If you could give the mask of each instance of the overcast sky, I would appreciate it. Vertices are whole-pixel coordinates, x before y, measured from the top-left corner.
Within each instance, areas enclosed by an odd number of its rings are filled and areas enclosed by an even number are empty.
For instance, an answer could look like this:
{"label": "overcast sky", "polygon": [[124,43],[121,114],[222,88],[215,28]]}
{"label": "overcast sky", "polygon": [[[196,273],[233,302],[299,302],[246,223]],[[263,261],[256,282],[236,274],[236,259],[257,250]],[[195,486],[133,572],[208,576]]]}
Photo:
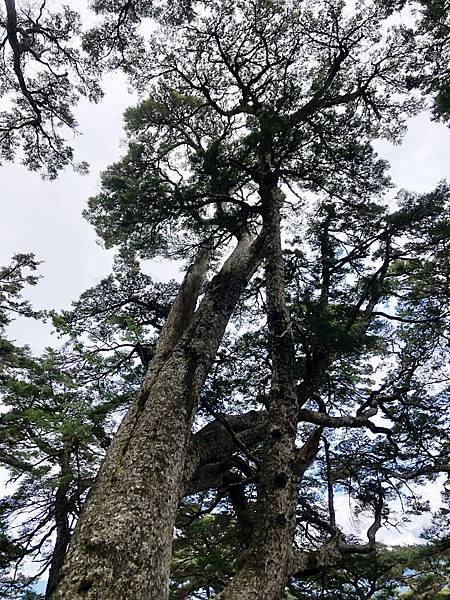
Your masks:
{"label": "overcast sky", "polygon": [[[1,208],[0,231],[0,265],[7,264],[15,252],[33,252],[38,260],[43,261],[38,270],[42,278],[35,288],[27,289],[25,295],[32,300],[35,309],[56,309],[67,308],[82,292],[110,273],[114,251],[107,251],[98,244],[93,229],[81,216],[88,199],[99,191],[100,172],[117,159],[125,152],[124,135],[122,129],[122,117],[124,109],[136,100],[127,93],[126,82],[122,76],[108,77],[105,85],[106,93],[104,100],[98,106],[82,101],[77,111],[80,135],[73,139],[77,161],[86,160],[90,165],[90,173],[82,177],[68,168],[54,181],[44,181],[38,174],[28,172],[21,164],[6,164],[0,168],[0,196]],[[30,345],[36,352],[40,352],[45,346],[57,343],[48,326],[28,320],[18,320],[9,328],[9,333],[18,343]],[[176,266],[168,267],[167,263],[153,261],[152,272],[155,280],[179,275]]]}

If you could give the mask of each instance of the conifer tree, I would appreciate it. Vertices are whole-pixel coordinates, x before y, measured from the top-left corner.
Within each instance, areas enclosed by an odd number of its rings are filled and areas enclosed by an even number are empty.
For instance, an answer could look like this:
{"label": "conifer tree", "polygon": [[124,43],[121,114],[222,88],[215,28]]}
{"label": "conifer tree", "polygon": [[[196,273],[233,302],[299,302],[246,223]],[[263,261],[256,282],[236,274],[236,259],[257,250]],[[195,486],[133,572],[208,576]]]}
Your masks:
{"label": "conifer tree", "polygon": [[[144,99],[125,114],[130,149],[124,158],[104,172],[101,192],[90,200],[86,215],[107,247],[119,249],[116,275],[83,295],[72,311],[55,317],[56,325],[70,335],[90,374],[124,387],[102,414],[123,404],[129,408],[107,452],[80,515],[52,595],[52,599],[206,597],[273,600],[289,594],[313,598],[318,588],[308,578],[319,573],[338,573],[376,551],[377,532],[393,518],[392,500],[400,496],[407,514],[427,511],[411,484],[435,480],[439,473],[448,473],[448,420],[449,212],[447,183],[424,195],[404,191],[393,197],[386,163],[378,158],[371,143],[380,136],[399,142],[408,117],[433,101],[445,118],[443,82],[438,69],[449,49],[428,17],[432,7],[412,26],[397,25],[391,14],[402,7],[367,0],[351,11],[342,3],[251,0],[244,2],[176,3],[170,11],[165,4],[97,1],[92,7],[104,19],[84,36],[84,48],[98,65],[123,69]],[[154,257],[188,257],[185,277],[179,286],[156,286],[139,272],[139,261]],[[342,531],[336,513],[336,497],[345,493],[371,521],[364,541]],[[83,396],[87,383],[78,380],[75,407]],[[153,18],[152,34],[147,38],[141,22]],[[138,391],[139,368],[146,371]],[[438,10],[439,24],[447,15]]]}

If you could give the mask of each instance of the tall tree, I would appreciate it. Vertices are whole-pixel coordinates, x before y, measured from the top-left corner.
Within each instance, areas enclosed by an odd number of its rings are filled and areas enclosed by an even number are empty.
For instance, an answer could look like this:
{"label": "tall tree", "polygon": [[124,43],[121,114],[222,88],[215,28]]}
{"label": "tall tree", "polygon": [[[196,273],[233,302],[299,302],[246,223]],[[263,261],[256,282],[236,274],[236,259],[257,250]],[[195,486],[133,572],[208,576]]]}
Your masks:
{"label": "tall tree", "polygon": [[[283,591],[291,564],[296,492],[301,474],[317,452],[321,427],[331,423],[342,426],[346,421],[331,422],[324,414],[292,413],[296,386],[293,365],[293,349],[288,349],[292,326],[284,308],[283,263],[281,252],[269,267],[280,234],[280,220],[276,213],[283,203],[283,185],[298,193],[323,191],[351,205],[365,205],[388,185],[383,163],[376,160],[369,142],[381,133],[395,138],[401,130],[403,119],[418,108],[410,95],[405,60],[418,49],[408,31],[396,26],[383,35],[384,9],[372,4],[347,18],[343,6],[318,4],[301,10],[286,3],[214,3],[208,12],[200,12],[187,23],[165,29],[149,51],[150,68],[142,72],[136,64],[126,63],[135,83],[152,96],[136,109],[127,112],[127,127],[135,139],[125,160],[105,175],[103,192],[91,201],[89,217],[109,245],[122,242],[125,250],[148,256],[156,251],[173,254],[184,240],[176,233],[191,230],[198,240],[228,232],[240,236],[243,227],[263,226],[264,246],[244,281],[263,257],[266,261],[268,316],[273,343],[272,375],[278,400],[268,402],[268,425],[260,477],[257,518],[253,534],[253,543],[225,597],[278,597]],[[119,455],[102,467],[108,478],[94,489],[72,544],[57,597],[93,597],[107,594],[166,597],[171,539],[191,424],[199,393],[223,332],[223,327],[208,358],[196,349],[195,356],[204,367],[198,388],[190,390],[198,371],[190,370],[188,392],[178,356],[187,341],[189,349],[196,346],[190,326],[161,370],[166,394],[176,360],[177,384],[170,384],[170,432],[160,425],[169,422],[167,399],[158,418],[159,399],[151,391],[145,404],[160,424],[151,448],[165,454],[156,461],[142,450],[142,427],[123,425],[115,441],[130,430],[140,446],[139,456],[126,450],[134,466],[126,469],[127,477],[113,478]],[[344,327],[348,335],[369,328],[377,304],[383,299],[384,280],[397,253],[392,251],[392,231],[386,226],[374,235],[381,262],[360,286]],[[319,393],[336,356],[333,348],[312,345],[302,387],[296,395],[300,410]],[[318,318],[326,319],[331,294],[326,280],[334,255],[328,232],[323,232],[323,282]],[[318,427],[304,442],[297,461],[294,457],[298,420],[307,418]],[[217,318],[207,293],[191,324],[198,331],[197,319],[207,319],[210,328]],[[366,426],[381,434],[381,430],[368,419],[374,409],[369,403],[348,423]],[[121,541],[132,520],[143,523],[146,514],[149,528],[139,528],[139,539],[129,535],[125,545]],[[373,499],[376,525],[370,532],[370,544],[381,517],[381,483]],[[273,532],[273,544],[283,543],[285,548],[276,560],[266,534]],[[123,487],[140,490],[136,503],[119,490]],[[116,551],[119,546],[129,559],[125,573]],[[155,464],[157,468],[161,493],[152,493]],[[150,516],[164,514],[165,532]],[[142,560],[148,565],[147,584],[143,585]],[[124,514],[124,519],[111,524],[111,514]],[[174,419],[179,410],[185,417],[175,426]],[[213,278],[209,290],[222,292]],[[83,573],[74,568],[81,563],[87,566]],[[257,539],[268,542],[261,552]],[[244,287],[233,298],[232,310]],[[183,156],[183,171],[176,167]]]}
{"label": "tall tree", "polygon": [[[337,566],[346,556],[374,551],[377,531],[389,517],[389,502],[399,486],[448,472],[447,421],[435,408],[446,406],[445,344],[448,337],[448,189],[444,184],[425,196],[403,193],[389,209],[384,199],[390,184],[385,163],[377,158],[370,143],[380,135],[398,141],[407,118],[421,108],[420,97],[411,89],[434,90],[435,62],[420,60],[436,41],[426,30],[391,24],[392,7],[368,1],[350,12],[342,3],[315,2],[299,7],[292,2],[251,1],[177,5],[179,13],[146,3],[94,3],[94,9],[106,18],[84,38],[85,48],[97,61],[123,68],[146,99],[125,115],[131,144],[127,156],[104,173],[101,193],[91,200],[86,214],[107,246],[119,246],[123,260],[188,254],[192,260],[163,326],[141,389],[114,438],[81,514],[53,598],[167,598],[171,558],[178,578],[186,543],[172,540],[178,510],[188,541],[191,534],[183,507],[195,505],[206,526],[216,520],[213,509],[228,511],[229,540],[236,536],[240,556],[220,544],[221,578],[209,567],[206,578],[173,579],[173,592],[225,598],[281,598],[292,579],[306,577],[314,570]],[[345,536],[336,521],[335,494],[345,491],[373,518],[365,544]],[[220,347],[226,327],[238,308],[240,329],[229,341],[236,349],[235,359]],[[141,20],[155,18],[154,32],[148,44],[139,35]],[[115,310],[138,303],[125,295]],[[265,273],[249,284],[263,261]],[[155,320],[155,305],[149,307],[150,319]],[[200,413],[209,424],[195,420]]]}

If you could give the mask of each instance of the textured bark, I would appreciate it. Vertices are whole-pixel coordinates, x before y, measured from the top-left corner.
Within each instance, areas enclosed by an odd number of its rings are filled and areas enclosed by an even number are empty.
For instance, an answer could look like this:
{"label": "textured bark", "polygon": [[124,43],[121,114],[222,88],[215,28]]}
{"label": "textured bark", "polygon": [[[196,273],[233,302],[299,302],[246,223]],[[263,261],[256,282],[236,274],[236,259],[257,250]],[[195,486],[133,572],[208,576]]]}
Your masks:
{"label": "textured bark", "polygon": [[191,322],[193,316],[200,291],[203,284],[210,256],[210,244],[206,243],[199,251],[193,264],[189,267],[172,306],[158,341],[156,351],[146,378],[147,383],[150,383],[150,377],[164,362],[186,330]]}
{"label": "textured bark", "polygon": [[[57,589],[52,598],[60,600],[88,599],[93,600],[163,600],[168,597],[168,584],[174,521],[183,482],[184,465],[197,398],[213,361],[227,324],[238,300],[259,263],[263,240],[262,234],[253,242],[250,235],[245,234],[219,273],[212,279],[204,298],[186,330],[171,352],[161,345],[147,375],[141,393],[125,418],[109,450],[75,531]],[[182,319],[169,317],[169,323],[182,323]],[[162,339],[172,339],[169,334]]]}
{"label": "textured bark", "polygon": [[221,600],[276,600],[282,598],[292,562],[292,552],[296,520],[295,513],[298,483],[295,442],[297,423],[297,397],[294,373],[294,346],[288,313],[285,302],[284,265],[281,246],[280,223],[281,194],[276,188],[276,182],[267,176],[260,185],[260,193],[264,208],[264,217],[267,234],[265,253],[267,316],[271,346],[272,376],[268,416],[268,429],[265,442],[265,449],[258,492],[257,516],[250,550],[244,558],[242,567],[227,588],[216,597]]}

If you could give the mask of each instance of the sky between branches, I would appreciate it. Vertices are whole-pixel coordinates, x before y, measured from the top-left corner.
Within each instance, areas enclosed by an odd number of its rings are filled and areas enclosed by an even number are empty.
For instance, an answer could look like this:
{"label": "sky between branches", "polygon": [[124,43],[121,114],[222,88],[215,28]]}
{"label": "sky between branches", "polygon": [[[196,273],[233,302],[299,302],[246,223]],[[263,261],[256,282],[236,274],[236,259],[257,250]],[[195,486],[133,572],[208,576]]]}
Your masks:
{"label": "sky between branches", "polygon": [[[84,290],[93,285],[110,272],[114,252],[105,250],[97,244],[94,230],[81,216],[88,198],[98,192],[100,172],[125,152],[122,124],[122,113],[135,99],[127,93],[125,78],[114,76],[107,79],[105,99],[97,106],[82,101],[77,112],[80,134],[74,141],[77,157],[90,163],[89,175],[81,176],[66,168],[55,181],[43,181],[38,174],[29,172],[20,164],[6,164],[0,167],[0,198],[1,208],[0,231],[0,264],[7,264],[12,254],[19,252],[34,252],[38,260],[44,261],[39,270],[42,278],[37,287],[26,291],[36,309],[66,309]],[[382,157],[391,163],[391,176],[396,187],[418,192],[427,192],[434,188],[438,181],[445,178],[450,180],[450,130],[443,125],[431,122],[427,115],[423,114],[410,120],[408,131],[401,146],[396,146],[384,141],[377,142],[376,147]],[[10,326],[10,335],[21,344],[29,344],[37,353],[47,345],[58,343],[50,334],[50,328],[38,323],[19,321]],[[179,275],[178,266],[154,260],[148,268],[154,279],[167,279]]]}

